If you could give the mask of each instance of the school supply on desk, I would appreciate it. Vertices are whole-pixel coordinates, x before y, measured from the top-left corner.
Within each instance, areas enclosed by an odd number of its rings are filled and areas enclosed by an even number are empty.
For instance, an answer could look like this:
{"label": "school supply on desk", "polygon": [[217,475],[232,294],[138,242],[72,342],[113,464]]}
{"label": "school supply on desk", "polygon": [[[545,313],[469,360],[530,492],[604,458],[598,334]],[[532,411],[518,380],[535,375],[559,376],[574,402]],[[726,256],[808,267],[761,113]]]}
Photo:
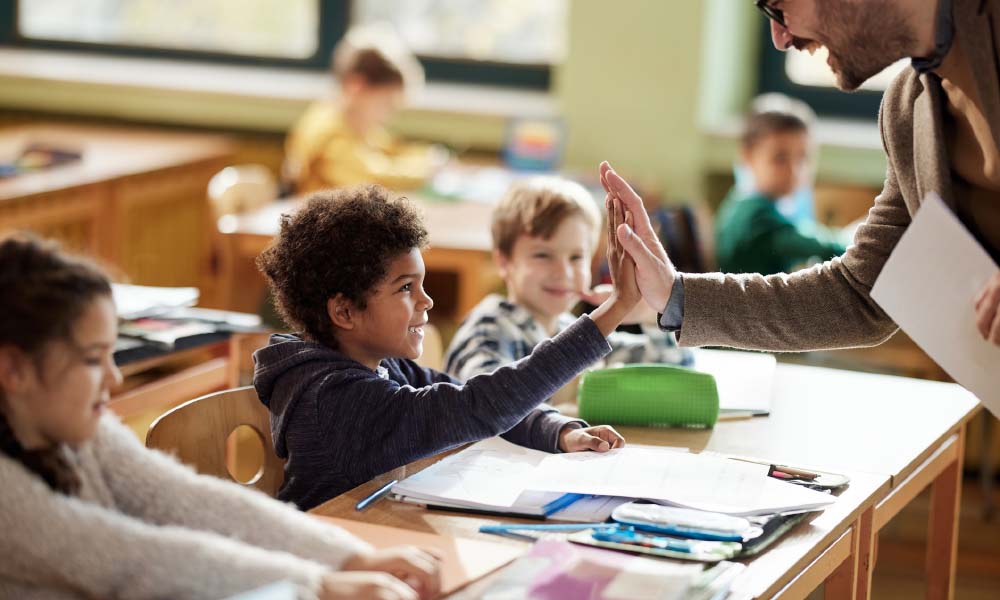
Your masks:
{"label": "school supply on desk", "polygon": [[743,546],[737,542],[691,540],[642,531],[628,525],[619,525],[614,528],[605,528],[572,534],[566,539],[574,543],[599,547],[632,553],[649,555],[665,558],[703,562],[717,562],[737,557]]}
{"label": "school supply on desk", "polygon": [[[680,600],[690,591],[704,585],[703,572],[701,565],[655,560],[552,540],[542,540],[534,545],[530,552],[499,572],[486,590],[477,590],[476,598],[530,598],[534,600],[563,600],[569,598],[584,598],[596,600]],[[459,599],[474,597],[460,594]]]}
{"label": "school supply on desk", "polygon": [[619,526],[615,523],[599,522],[597,523],[575,523],[553,524],[529,524],[519,523],[484,525],[480,526],[479,532],[533,541],[550,534],[566,534],[586,530],[594,531],[606,529],[614,529]]}
{"label": "school supply on desk", "polygon": [[[212,324],[193,321],[176,321],[146,318],[142,318],[123,322],[119,327],[119,336],[141,340],[155,347],[165,350],[177,350],[204,343],[206,337],[218,336],[219,332]],[[224,333],[220,339],[226,338]]]}
{"label": "school supply on desk", "polygon": [[811,469],[774,464],[754,459],[729,456],[727,459],[768,466],[767,476],[782,480],[788,483],[802,486],[817,490],[834,490],[849,485],[850,479],[847,475]]}
{"label": "school supply on desk", "polygon": [[499,438],[492,438],[472,445],[401,481],[392,488],[392,499],[426,506],[539,518],[545,517],[544,507],[564,494],[584,494],[588,496],[547,517],[552,519],[597,522],[607,519],[616,507],[631,499],[644,498],[665,504],[735,515],[750,515],[818,509],[835,502],[832,496],[767,477],[767,466],[728,460],[716,455],[699,455],[651,446],[632,445],[602,453],[593,452],[550,454],[517,446]]}
{"label": "school supply on desk", "polygon": [[82,157],[82,151],[75,149],[60,147],[45,143],[33,142],[25,146],[19,155],[10,162],[0,162],[0,178],[4,178],[46,170],[61,165],[80,161]]}
{"label": "school supply on desk", "polygon": [[717,350],[695,349],[693,369],[712,375],[715,379],[719,397],[720,415],[740,413],[748,413],[755,416],[765,416],[769,414],[773,396],[773,386],[777,361],[773,355],[763,353],[727,350]]}
{"label": "school supply on desk", "polygon": [[658,425],[713,427],[719,415],[719,397],[714,376],[680,366],[657,364],[632,364],[588,371],[583,376],[578,389],[578,403],[580,417],[591,422],[644,426]]}
{"label": "school supply on desk", "polygon": [[607,519],[615,507],[630,500],[627,498],[612,498],[574,492],[570,503],[564,493],[547,493],[528,490],[524,485],[540,462],[550,454],[515,445],[500,438],[491,438],[477,443],[392,486],[391,499],[435,509],[529,518],[580,521],[599,521]]}
{"label": "school supply on desk", "polygon": [[393,486],[398,483],[398,480],[392,480],[356,504],[355,509],[360,512],[365,510],[375,503],[389,494]]}
{"label": "school supply on desk", "polygon": [[189,287],[156,287],[114,283],[112,287],[112,293],[119,319],[134,319],[159,315],[167,311],[183,307],[194,306],[199,301],[199,288]]}
{"label": "school supply on desk", "polygon": [[612,496],[649,499],[665,504],[739,516],[743,516],[818,509],[833,503],[836,499],[827,494],[786,483],[767,476],[767,466],[730,460],[714,455],[704,455],[667,451],[654,447],[632,445],[602,453],[572,453],[547,455],[533,472],[527,488],[536,491],[568,493],[588,493]]}
{"label": "school supply on desk", "polygon": [[996,367],[1000,364],[1000,347],[984,339],[976,328],[976,299],[987,283],[999,271],[996,263],[937,194],[929,194],[884,265],[871,291],[871,296],[907,335],[957,382],[975,395],[994,416],[1000,416],[1000,388]]}
{"label": "school supply on desk", "polygon": [[[754,516],[743,518],[702,511],[667,507],[641,501],[620,505],[611,516],[615,522],[633,527],[638,531],[668,536],[685,540],[723,542],[729,544],[716,548],[702,547],[708,554],[709,559],[717,557],[719,553],[735,551],[730,557],[741,558],[754,555],[762,551],[792,527],[807,517],[810,511],[782,513]],[[692,555],[680,558],[694,560],[708,560],[702,556]],[[620,548],[627,551],[644,552],[643,548]]]}
{"label": "school supply on desk", "polygon": [[380,549],[401,545],[411,545],[436,551],[442,558],[442,596],[446,596],[524,555],[527,549],[523,546],[485,540],[446,536],[338,518],[313,516],[342,528]]}
{"label": "school supply on desk", "polygon": [[[629,553],[709,563],[724,560],[748,558],[761,553],[793,527],[803,521],[809,514],[804,512],[753,517],[753,522],[757,524],[759,533],[751,539],[742,542],[709,540],[702,540],[647,531],[639,527],[620,525],[618,529],[604,528],[581,531],[570,534],[565,539],[574,543],[596,546]],[[514,530],[511,535],[521,533]]]}
{"label": "school supply on desk", "polygon": [[665,506],[652,503],[631,502],[622,505],[613,510],[612,517],[616,522],[637,527],[643,530],[697,540],[740,542],[754,538],[762,533],[762,529],[746,518],[704,511]]}

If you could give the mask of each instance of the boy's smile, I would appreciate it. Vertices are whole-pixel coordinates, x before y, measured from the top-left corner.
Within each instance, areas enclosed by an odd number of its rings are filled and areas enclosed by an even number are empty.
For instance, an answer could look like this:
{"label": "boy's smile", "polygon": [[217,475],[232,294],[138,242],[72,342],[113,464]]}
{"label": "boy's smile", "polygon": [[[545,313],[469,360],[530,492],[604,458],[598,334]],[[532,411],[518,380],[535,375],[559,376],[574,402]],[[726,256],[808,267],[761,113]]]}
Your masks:
{"label": "boy's smile", "polygon": [[346,355],[374,370],[384,358],[398,358],[417,359],[421,355],[424,336],[424,325],[428,322],[427,313],[433,306],[433,301],[422,288],[425,273],[425,269],[420,250],[414,248],[389,261],[387,274],[379,284],[371,291],[365,309],[352,308],[349,328],[335,322],[339,344]]}
{"label": "boy's smile", "polygon": [[511,301],[526,308],[545,330],[553,334],[559,316],[572,308],[584,290],[590,289],[590,266],[592,252],[593,227],[582,217],[574,215],[563,220],[548,239],[523,235],[515,241],[509,257],[497,252],[496,260],[507,287],[508,297]]}

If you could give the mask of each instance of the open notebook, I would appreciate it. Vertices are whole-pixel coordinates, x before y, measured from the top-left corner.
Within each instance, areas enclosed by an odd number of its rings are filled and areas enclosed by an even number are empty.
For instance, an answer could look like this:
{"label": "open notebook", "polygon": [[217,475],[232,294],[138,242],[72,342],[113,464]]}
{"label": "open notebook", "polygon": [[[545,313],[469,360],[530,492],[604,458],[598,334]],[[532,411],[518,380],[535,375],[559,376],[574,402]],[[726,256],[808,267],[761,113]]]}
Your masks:
{"label": "open notebook", "polygon": [[770,413],[773,394],[773,384],[776,367],[776,358],[770,354],[741,351],[695,349],[694,354],[695,358],[694,369],[711,374],[715,377],[719,396],[720,412],[724,414],[728,412],[749,412],[755,415],[766,415]]}
{"label": "open notebook", "polygon": [[698,455],[660,447],[631,445],[604,453],[550,454],[517,446],[499,438],[492,438],[477,443],[396,484],[392,489],[393,499],[432,505],[484,509],[515,515],[538,516],[543,505],[567,493],[592,495],[551,516],[554,520],[601,521],[607,518],[612,510],[627,499],[642,498],[679,506],[735,515],[750,515],[819,509],[835,501],[832,496],[767,477],[767,466],[730,460],[714,455]]}
{"label": "open notebook", "polygon": [[[479,511],[509,515],[540,518],[546,517],[544,507],[564,495],[558,492],[538,492],[525,489],[523,483],[529,479],[540,464],[549,454],[515,445],[500,438],[491,438],[475,444],[396,484],[392,489],[392,500],[450,509]],[[615,508],[631,499],[590,495],[548,516],[549,519],[578,522],[605,521]]]}

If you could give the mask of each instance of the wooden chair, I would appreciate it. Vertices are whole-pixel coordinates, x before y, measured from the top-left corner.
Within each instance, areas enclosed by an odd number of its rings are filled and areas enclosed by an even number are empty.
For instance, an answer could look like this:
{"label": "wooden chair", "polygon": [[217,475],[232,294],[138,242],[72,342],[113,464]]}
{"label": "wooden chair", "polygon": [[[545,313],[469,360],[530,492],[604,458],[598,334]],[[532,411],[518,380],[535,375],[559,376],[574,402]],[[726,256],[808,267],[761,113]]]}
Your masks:
{"label": "wooden chair", "polygon": [[[231,480],[257,489],[271,496],[276,494],[283,480],[284,461],[274,453],[268,410],[260,403],[254,388],[247,386],[206,395],[177,406],[160,417],[150,426],[146,439],[146,446],[172,453],[182,462],[191,466],[201,473]],[[237,468],[237,448],[247,447],[246,432],[256,437],[263,449],[263,457],[258,467],[242,477],[243,469]],[[240,451],[239,456],[244,460],[249,453]],[[231,471],[241,473],[240,479],[235,478]]]}

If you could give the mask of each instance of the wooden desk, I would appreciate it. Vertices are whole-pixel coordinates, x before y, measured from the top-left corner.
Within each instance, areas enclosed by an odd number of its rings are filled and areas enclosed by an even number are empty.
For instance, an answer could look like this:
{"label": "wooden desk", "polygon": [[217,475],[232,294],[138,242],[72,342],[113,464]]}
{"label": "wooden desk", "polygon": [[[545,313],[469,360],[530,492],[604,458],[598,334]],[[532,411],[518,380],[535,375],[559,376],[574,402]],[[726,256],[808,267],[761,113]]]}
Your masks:
{"label": "wooden desk", "polygon": [[0,129],[0,157],[13,160],[28,143],[39,142],[83,152],[81,161],[0,180],[0,230],[26,229],[61,240],[68,247],[98,257],[127,277],[131,283],[168,286],[201,285],[208,260],[209,211],[206,198],[207,181],[228,163],[233,150],[226,138],[212,135],[174,133],[128,128],[58,125],[34,125]]}
{"label": "wooden desk", "polygon": [[[497,287],[499,278],[491,256],[492,246],[490,228],[492,205],[483,203],[426,199],[418,195],[408,195],[421,210],[429,235],[430,247],[422,254],[428,272],[454,273],[456,280],[456,296],[451,316],[461,319],[486,295]],[[254,258],[266,248],[278,233],[281,215],[295,210],[302,200],[287,200],[277,202],[247,214],[220,219],[219,227],[222,237],[219,294],[213,301],[221,308],[246,312],[256,312],[265,287],[262,276],[254,265]],[[437,290],[428,287],[428,291],[433,296]]]}
{"label": "wooden desk", "polygon": [[[931,485],[934,504],[930,521],[932,535],[928,547],[928,597],[950,597],[953,583],[964,427],[980,408],[976,399],[957,385],[792,365],[779,364],[776,371],[775,396],[770,417],[720,423],[710,431],[621,427],[629,442],[674,446],[753,457],[847,473],[853,481],[835,505],[794,530],[764,554],[749,562],[749,568],[734,587],[737,597],[760,598],[776,597],[803,598],[825,580],[826,598],[867,598],[870,592],[873,551],[878,530],[923,489]],[[461,516],[383,501],[362,514],[354,511],[354,504],[388,480],[417,472],[442,457],[430,458],[386,474],[314,509],[321,514],[454,535],[475,536],[480,524],[494,521],[490,518]]]}
{"label": "wooden desk", "polygon": [[127,419],[146,413],[161,412],[179,403],[228,387],[231,382],[231,354],[232,338],[184,350],[176,351],[122,365],[120,369],[124,378],[123,385],[114,391],[109,402],[109,408],[122,418]]}

